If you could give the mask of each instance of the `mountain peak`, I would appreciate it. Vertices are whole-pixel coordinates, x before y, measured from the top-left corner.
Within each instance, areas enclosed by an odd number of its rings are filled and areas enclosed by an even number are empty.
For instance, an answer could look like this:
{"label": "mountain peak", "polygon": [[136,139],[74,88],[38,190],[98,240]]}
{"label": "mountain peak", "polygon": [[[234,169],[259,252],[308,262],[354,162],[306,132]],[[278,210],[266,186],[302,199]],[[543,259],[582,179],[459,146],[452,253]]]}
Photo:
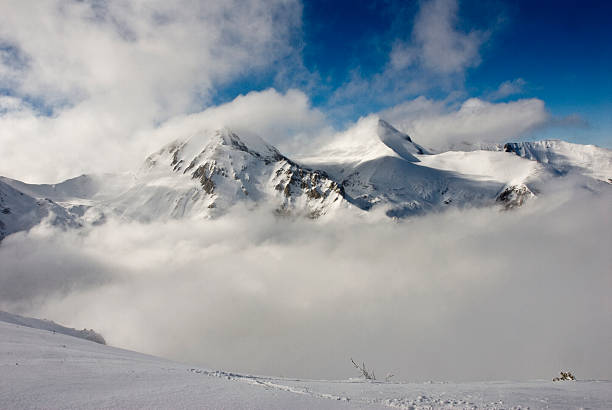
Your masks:
{"label": "mountain peak", "polygon": [[232,151],[236,150],[245,152],[257,157],[272,160],[278,160],[283,157],[277,149],[256,135],[248,135],[242,134],[240,136],[230,128],[224,127],[212,131],[204,130],[195,134],[186,140],[183,147],[186,155],[193,157],[203,150],[210,149],[220,150],[220,146],[226,147],[225,149]]}
{"label": "mountain peak", "polygon": [[395,157],[411,162],[419,162],[415,154],[427,154],[426,150],[413,142],[410,136],[398,130],[385,120],[375,115],[370,115],[359,120],[355,125],[344,132],[337,134],[329,144],[325,147],[317,157],[307,158],[308,161],[324,163],[328,162],[361,163],[384,157]]}
{"label": "mountain peak", "polygon": [[231,148],[250,153],[255,156],[268,157],[275,159],[282,156],[276,148],[265,141],[257,135],[243,135],[239,136],[230,128],[224,127],[214,131],[214,136],[218,138],[221,145],[225,145]]}
{"label": "mountain peak", "polygon": [[401,138],[406,140],[412,143],[412,140],[407,134],[403,133],[398,130],[388,122],[382,118],[378,118],[377,129],[377,133],[382,140],[382,135],[392,134],[397,135]]}
{"label": "mountain peak", "polygon": [[343,203],[343,191],[339,185],[322,172],[301,167],[283,155],[274,147],[255,135],[238,135],[229,128],[220,128],[212,131],[206,130],[195,134],[186,139],[172,142],[148,158],[139,175],[139,182],[123,196],[117,206],[124,215],[135,215],[140,218],[179,217],[186,215],[205,217],[222,214],[235,204],[242,202],[251,205],[264,201],[275,204],[277,212],[284,214],[295,212],[314,217],[324,214]]}
{"label": "mountain peak", "polygon": [[414,143],[410,137],[410,136],[398,130],[385,120],[379,118],[377,125],[377,134],[380,140],[402,158],[412,162],[418,162],[418,159],[414,158],[414,154],[426,154],[427,152],[419,145]]}
{"label": "mountain peak", "polygon": [[233,154],[242,153],[271,163],[285,158],[277,149],[256,135],[239,136],[227,126],[213,130],[203,130],[192,135],[185,139],[178,139],[166,145],[160,150],[146,158],[145,169],[150,169],[160,162],[170,164],[177,171],[186,167],[191,168],[198,163],[208,159],[213,159],[221,157],[229,158]]}

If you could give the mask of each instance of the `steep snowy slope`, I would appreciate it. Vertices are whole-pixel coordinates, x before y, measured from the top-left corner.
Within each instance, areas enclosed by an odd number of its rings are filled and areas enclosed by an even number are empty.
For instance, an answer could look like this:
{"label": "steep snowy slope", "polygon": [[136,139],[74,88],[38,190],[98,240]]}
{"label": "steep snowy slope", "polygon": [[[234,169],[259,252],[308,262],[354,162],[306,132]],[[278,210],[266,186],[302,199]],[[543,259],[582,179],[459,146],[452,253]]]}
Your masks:
{"label": "steep snowy slope", "polygon": [[431,409],[459,409],[544,408],[567,409],[579,408],[608,409],[612,403],[612,384],[608,381],[553,382],[549,381],[460,383],[391,383],[369,382],[354,379],[341,381],[321,381],[252,376],[205,369],[99,344],[65,335],[4,322],[0,319],[0,407],[10,409],[42,408],[51,409],[77,408],[82,409],[106,408],[213,409],[229,408],[234,409],[373,409],[394,408],[420,410]]}
{"label": "steep snowy slope", "polygon": [[278,213],[295,213],[315,217],[325,214],[344,203],[342,189],[322,172],[302,167],[282,155],[275,148],[256,137],[240,137],[228,129],[204,131],[186,140],[178,140],[166,146],[148,158],[129,189],[114,199],[105,202],[105,207],[126,218],[143,220],[190,217],[203,218],[221,214],[240,202],[252,206],[264,204],[274,207]]}
{"label": "steep snowy slope", "polygon": [[377,205],[386,206],[388,216],[401,217],[451,206],[480,206],[492,204],[505,185],[496,180],[473,180],[456,172],[424,166],[419,162],[430,156],[422,147],[412,141],[409,136],[398,131],[381,119],[372,116],[359,121],[356,126],[339,135],[316,155],[302,158],[301,162],[315,168],[323,169],[343,186],[348,199],[365,210]]}
{"label": "steep snowy slope", "polygon": [[413,142],[409,136],[400,132],[388,123],[376,116],[369,116],[359,120],[354,126],[339,134],[331,141],[314,155],[307,157],[307,162],[320,163],[326,163],[331,161],[340,163],[357,164],[384,157],[393,157],[403,159],[410,162],[415,162],[419,160],[413,155],[427,153],[425,149]]}

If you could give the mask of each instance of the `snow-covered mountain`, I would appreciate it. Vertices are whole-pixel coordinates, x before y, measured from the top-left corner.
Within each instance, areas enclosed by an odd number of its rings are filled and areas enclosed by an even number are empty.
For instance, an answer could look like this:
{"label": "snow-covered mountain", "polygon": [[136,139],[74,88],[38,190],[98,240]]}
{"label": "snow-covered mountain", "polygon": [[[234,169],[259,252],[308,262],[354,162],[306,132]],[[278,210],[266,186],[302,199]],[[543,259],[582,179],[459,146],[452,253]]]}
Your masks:
{"label": "snow-covered mountain", "polygon": [[300,166],[283,155],[275,148],[257,137],[240,137],[227,128],[211,132],[202,132],[187,139],[175,141],[148,157],[129,188],[112,200],[107,202],[106,206],[124,217],[143,220],[190,217],[203,218],[220,215],[239,202],[253,207],[263,203],[272,205],[278,213],[299,213],[312,217],[318,217],[343,203],[343,192],[336,182],[328,178],[325,173]]}
{"label": "snow-covered mountain", "polygon": [[77,221],[77,215],[71,213],[64,207],[58,204],[51,199],[44,196],[33,194],[31,195],[14,187],[13,182],[19,187],[19,181],[15,181],[0,177],[0,240],[11,233],[29,229],[45,220],[54,225],[65,227],[77,227],[81,224]]}
{"label": "snow-covered mountain", "polygon": [[612,150],[558,141],[524,142],[485,146],[478,150],[432,153],[379,117],[371,116],[359,120],[351,129],[337,135],[313,154],[292,160],[258,137],[237,134],[230,129],[206,130],[174,141],[148,157],[138,169],[129,174],[84,175],[56,184],[28,184],[0,176],[0,238],[17,231],[26,230],[43,221],[64,227],[102,223],[110,215],[130,220],[150,221],[183,218],[203,219],[220,216],[239,203],[249,209],[261,206],[269,207],[279,214],[303,215],[313,218],[351,210],[362,213],[381,207],[389,217],[403,217],[455,207],[476,207],[500,205],[504,208],[518,207],[534,197],[553,179],[572,174],[593,182],[597,189],[610,189],[612,180]]}
{"label": "snow-covered mountain", "polygon": [[[324,170],[339,182],[352,202],[360,208],[368,210],[375,206],[384,206],[388,216],[402,217],[434,210],[444,209],[450,206],[483,206],[493,204],[505,187],[505,182],[463,174],[453,167],[446,168],[438,166],[437,155],[430,154],[407,135],[398,131],[385,121],[374,116],[361,119],[353,128],[341,134],[315,155],[300,159],[308,166]],[[476,158],[465,158],[470,161]]]}

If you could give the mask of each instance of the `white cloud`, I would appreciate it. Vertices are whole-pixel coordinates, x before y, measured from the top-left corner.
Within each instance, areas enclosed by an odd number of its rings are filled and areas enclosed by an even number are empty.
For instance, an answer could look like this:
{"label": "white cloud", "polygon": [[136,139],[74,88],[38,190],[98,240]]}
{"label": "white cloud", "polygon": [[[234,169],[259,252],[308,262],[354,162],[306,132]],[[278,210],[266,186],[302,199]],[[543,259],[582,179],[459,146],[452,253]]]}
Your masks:
{"label": "white cloud", "polygon": [[[443,74],[456,73],[461,73],[469,67],[477,66],[480,62],[479,48],[487,37],[484,33],[477,31],[472,31],[465,33],[457,29],[458,2],[454,0],[433,0],[423,4],[416,18],[413,33],[412,44],[416,49],[416,57],[423,67]],[[414,49],[404,49],[404,52],[415,53]],[[397,48],[393,51],[399,52]]]}
{"label": "white cloud", "polygon": [[[188,136],[202,129],[214,129],[222,127],[230,127],[239,134],[253,134],[257,135],[278,148],[287,155],[303,151],[304,147],[313,143],[316,136],[330,129],[325,115],[317,109],[312,108],[308,96],[301,91],[292,89],[283,94],[273,89],[268,89],[260,92],[252,92],[237,97],[231,102],[210,108],[202,112],[184,116],[178,116],[163,124],[151,134],[150,139],[158,145],[178,136]],[[150,149],[157,149],[152,145]]]}
{"label": "white cloud", "polygon": [[361,105],[368,107],[372,102],[381,103],[387,106],[413,96],[435,89],[448,91],[462,87],[466,69],[480,65],[480,49],[489,36],[489,33],[476,30],[465,32],[458,28],[458,0],[430,0],[422,2],[414,21],[411,36],[407,42],[396,38],[389,54],[387,63],[382,71],[368,78],[364,78],[356,69],[348,81],[335,91],[329,102],[332,107],[339,106],[336,110],[340,115],[344,110],[350,114],[359,111]]}
{"label": "white cloud", "polygon": [[24,102],[20,99],[15,97],[7,96],[0,96],[0,115],[9,112],[20,111],[26,109]]}
{"label": "white cloud", "polygon": [[0,134],[7,142],[5,149],[8,156],[0,165],[0,175],[43,181],[51,183],[86,172],[116,172],[136,170],[146,156],[172,140],[184,138],[204,129],[215,129],[228,126],[240,134],[256,134],[279,148],[284,154],[291,155],[303,151],[317,142],[317,136],[330,130],[326,117],[322,112],[311,107],[308,97],[300,90],[289,90],[284,94],[271,89],[239,96],[227,103],[209,108],[199,113],[175,116],[158,126],[142,127],[120,143],[114,138],[88,136],[89,126],[103,127],[108,134],[120,133],[123,129],[114,127],[112,114],[94,115],[96,109],[84,103],[58,117],[42,117],[24,106],[18,110],[9,110],[20,101],[7,98],[0,101],[0,114],[3,106],[7,106],[5,115],[0,117],[0,125],[5,124],[5,131]]}
{"label": "white cloud", "polygon": [[538,99],[524,99],[503,103],[493,103],[474,98],[466,100],[459,107],[420,97],[414,100],[403,103],[384,111],[380,115],[401,130],[412,136],[417,142],[429,147],[442,150],[466,144],[481,143],[493,143],[504,142],[509,139],[518,137],[527,132],[545,124],[550,120],[550,116],[546,109],[543,101]]}
{"label": "white cloud", "polygon": [[0,247],[0,309],[53,319],[71,326],[93,328],[102,332],[109,343],[216,368],[260,374],[323,378],[347,378],[355,375],[348,358],[357,357],[380,373],[393,372],[400,381],[549,378],[565,366],[585,378],[610,379],[612,316],[609,300],[610,233],[610,192],[595,194],[565,186],[548,186],[542,196],[516,212],[500,212],[494,209],[455,211],[404,221],[342,217],[316,221],[275,219],[269,211],[251,213],[236,210],[226,217],[211,221],[176,221],[148,224],[112,222],[88,231],[59,232],[45,226],[7,237]]}
{"label": "white cloud", "polygon": [[517,78],[517,79],[506,81],[500,84],[498,88],[488,96],[489,99],[494,100],[502,99],[509,96],[523,93],[526,85],[526,81],[521,78]]}
{"label": "white cloud", "polygon": [[183,1],[179,4],[152,0],[142,0],[126,3],[104,2],[50,1],[43,3],[28,1],[3,5],[0,11],[5,17],[0,32],[0,37],[4,43],[14,46],[26,59],[25,65],[17,68],[19,79],[18,91],[23,95],[31,95],[52,103],[59,101],[77,102],[81,99],[97,97],[101,94],[126,108],[134,102],[142,103],[149,99],[163,113],[181,111],[189,104],[194,92],[208,95],[214,81],[227,80],[236,74],[262,66],[291,51],[285,40],[293,26],[299,24],[300,9],[298,4],[284,1]]}
{"label": "white cloud", "polygon": [[[27,1],[0,4],[3,21],[0,27],[0,87],[11,89],[13,96],[31,102],[30,109],[0,113],[0,145],[4,148],[0,173],[35,181],[53,181],[83,172],[117,169],[142,142],[131,138],[137,131],[209,103],[215,87],[242,75],[265,69],[293,53],[291,41],[301,22],[301,4],[293,0],[198,1],[184,0],[178,3],[152,0],[128,2],[60,1],[43,2]],[[49,109],[54,113],[50,116],[40,115]]]}

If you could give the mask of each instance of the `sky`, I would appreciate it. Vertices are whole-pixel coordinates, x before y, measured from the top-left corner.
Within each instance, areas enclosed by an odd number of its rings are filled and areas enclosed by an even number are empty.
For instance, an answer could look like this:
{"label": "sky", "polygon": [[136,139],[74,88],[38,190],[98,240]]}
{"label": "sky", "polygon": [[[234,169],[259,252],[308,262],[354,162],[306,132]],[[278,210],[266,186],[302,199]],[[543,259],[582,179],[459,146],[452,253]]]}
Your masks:
{"label": "sky", "polygon": [[[210,117],[210,110],[241,105],[222,125],[241,123],[274,95],[276,101],[258,125],[247,129],[276,144],[285,154],[297,156],[368,115],[379,115],[426,146],[443,151],[460,142],[502,142],[519,139],[559,138],[578,143],[612,146],[611,85],[612,60],[610,19],[612,6],[606,1],[511,1],[434,0],[412,1],[333,2],[292,0],[206,1],[186,0],[171,4],[155,0],[136,0],[126,3],[54,0],[41,5],[33,1],[0,3],[0,144],[3,156],[0,175],[36,182],[53,182],[85,173],[126,171],[135,168],[144,157],[176,136],[160,135],[159,129],[182,118]],[[478,124],[483,114],[494,126],[483,129],[465,124]],[[446,128],[422,126],[442,119]]]}
{"label": "sky", "polygon": [[[533,137],[562,137],[577,142],[610,146],[612,133],[611,107],[612,100],[612,47],[609,40],[612,36],[609,20],[612,16],[612,7],[609,2],[549,1],[482,2],[478,1],[439,1],[439,8],[455,10],[449,26],[456,32],[447,33],[449,41],[457,40],[458,59],[453,67],[437,68],[431,64],[419,68],[429,72],[441,71],[450,76],[457,75],[452,83],[429,84],[420,90],[403,94],[382,93],[375,101],[370,93],[359,92],[367,102],[341,116],[342,120],[354,121],[356,116],[378,111],[401,101],[421,95],[430,98],[443,99],[456,92],[463,97],[477,97],[492,101],[507,101],[519,98],[541,98],[555,120],[531,133]],[[337,1],[314,1],[304,2],[302,59],[305,68],[318,77],[317,85],[308,91],[315,105],[334,111],[338,91],[357,73],[369,81],[387,68],[394,48],[401,49],[400,45],[418,42],[414,30],[421,9],[428,6],[428,2],[404,1],[381,1],[365,2]],[[414,76],[419,76],[418,70],[407,70],[388,77],[390,87],[400,88]],[[438,38],[439,44],[432,44],[443,50],[445,40]],[[445,15],[439,10],[431,10],[438,18]],[[245,83],[242,92],[248,91],[249,84]],[[461,34],[471,34],[468,38],[461,39]]]}

